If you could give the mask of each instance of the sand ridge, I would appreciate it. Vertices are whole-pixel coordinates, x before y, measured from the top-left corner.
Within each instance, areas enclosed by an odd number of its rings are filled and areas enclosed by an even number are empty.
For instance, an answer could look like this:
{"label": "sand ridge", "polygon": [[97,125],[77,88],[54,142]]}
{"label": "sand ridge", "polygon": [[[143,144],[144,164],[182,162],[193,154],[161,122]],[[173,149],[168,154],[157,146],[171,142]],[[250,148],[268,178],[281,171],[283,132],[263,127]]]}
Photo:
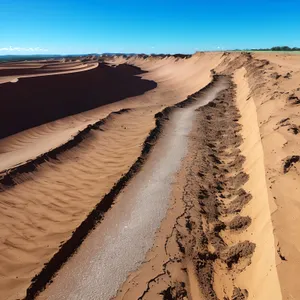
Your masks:
{"label": "sand ridge", "polygon": [[299,287],[295,280],[300,272],[299,258],[299,229],[297,225],[299,219],[298,208],[299,191],[298,187],[300,179],[297,170],[297,161],[293,163],[289,172],[285,172],[284,167],[292,157],[298,155],[299,143],[297,133],[297,128],[299,113],[298,101],[300,88],[299,84],[300,74],[300,57],[296,55],[270,54],[254,54],[255,61],[246,67],[246,73],[244,78],[248,81],[249,89],[249,96],[255,107],[264,157],[265,178],[267,187],[267,193],[274,232],[276,265],[283,299],[299,299],[300,291]]}

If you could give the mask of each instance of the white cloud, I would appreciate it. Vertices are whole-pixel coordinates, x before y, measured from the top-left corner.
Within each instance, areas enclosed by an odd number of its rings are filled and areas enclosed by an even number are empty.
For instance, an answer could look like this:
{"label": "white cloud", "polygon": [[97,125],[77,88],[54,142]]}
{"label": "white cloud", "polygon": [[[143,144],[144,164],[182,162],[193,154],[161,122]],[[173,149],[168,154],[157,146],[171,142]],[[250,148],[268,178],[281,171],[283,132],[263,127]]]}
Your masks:
{"label": "white cloud", "polygon": [[8,47],[4,47],[0,48],[0,51],[7,52],[5,51],[10,52],[22,52],[20,51],[29,52],[46,52],[49,50],[47,49],[46,49],[38,47],[32,48],[33,47],[28,48],[20,47],[14,47],[10,46]]}

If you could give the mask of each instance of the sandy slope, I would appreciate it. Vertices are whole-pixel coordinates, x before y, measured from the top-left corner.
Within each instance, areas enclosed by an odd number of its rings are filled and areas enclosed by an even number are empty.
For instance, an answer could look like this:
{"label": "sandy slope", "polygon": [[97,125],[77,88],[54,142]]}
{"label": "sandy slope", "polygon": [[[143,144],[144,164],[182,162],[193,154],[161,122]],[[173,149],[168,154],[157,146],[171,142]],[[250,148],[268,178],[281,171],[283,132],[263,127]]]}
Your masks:
{"label": "sandy slope", "polygon": [[238,278],[238,282],[243,283],[247,282],[251,291],[249,299],[298,299],[300,295],[300,290],[296,279],[300,271],[299,234],[298,224],[299,220],[299,174],[297,170],[297,159],[289,160],[294,154],[297,158],[299,146],[298,136],[299,114],[298,99],[300,95],[300,55],[273,53],[256,53],[243,64],[242,68],[237,68],[233,75],[237,86],[237,105],[242,115],[241,122],[243,126],[242,133],[245,140],[241,151],[246,157],[245,170],[250,176],[246,188],[251,192],[253,199],[243,213],[252,215],[253,222],[245,236],[256,243],[256,249],[251,266]]}
{"label": "sandy slope", "polygon": [[[300,291],[296,279],[300,271],[299,206],[299,165],[300,157],[298,135],[300,131],[299,111],[300,87],[300,57],[295,55],[267,53],[258,53],[251,55],[236,53],[198,53],[188,59],[168,58],[114,58],[109,63],[116,65],[127,62],[148,71],[142,78],[157,81],[158,87],[144,94],[39,126],[0,140],[0,169],[4,170],[23,163],[64,143],[89,124],[93,124],[112,112],[125,108],[133,109],[121,114],[113,114],[100,129],[94,130],[77,146],[58,155],[58,159],[43,163],[34,172],[16,177],[16,185],[0,192],[0,287],[3,299],[13,299],[24,296],[25,290],[30,285],[30,280],[59,248],[59,244],[67,239],[88,213],[136,159],[140,152],[141,146],[150,129],[154,126],[154,114],[166,106],[176,103],[205,86],[211,79],[211,69],[218,73],[233,75],[236,86],[236,105],[240,112],[241,134],[244,140],[239,149],[246,158],[243,168],[250,177],[243,188],[252,195],[252,201],[240,212],[244,216],[251,216],[252,222],[248,229],[239,235],[221,233],[222,238],[230,245],[247,239],[256,245],[250,264],[243,272],[233,275],[237,286],[248,291],[249,299],[299,299]],[[220,276],[220,287],[215,287],[219,298],[228,289],[225,294],[231,297],[232,285],[226,282],[226,276]],[[139,284],[142,291],[147,285],[149,270],[145,264],[144,269],[138,270],[141,280]],[[162,225],[162,230],[176,220],[171,212]],[[158,272],[164,259],[155,255],[154,259]],[[164,237],[160,236],[155,243],[164,246]],[[197,284],[197,279],[191,271],[189,280]],[[174,208],[177,213],[183,208],[181,203]],[[199,290],[195,289],[191,293],[198,296]],[[187,176],[183,172],[182,180]]]}
{"label": "sandy slope", "polygon": [[[146,114],[141,114],[137,111],[120,115],[116,118],[112,117],[108,124],[103,126],[102,131],[94,130],[75,150],[71,150],[59,155],[58,160],[52,160],[39,167],[38,172],[24,175],[16,180],[24,182],[1,193],[1,238],[3,242],[1,246],[1,273],[8,277],[1,281],[1,289],[8,287],[10,293],[15,289],[19,289],[19,284],[24,284],[26,289],[29,281],[43,264],[49,260],[61,242],[65,241],[69,235],[79,224],[104,194],[108,192],[113,184],[132,163],[139,152],[139,145],[143,143],[143,138],[148,132],[147,128],[136,126],[141,120],[147,118]],[[127,124],[125,128],[120,124]],[[132,137],[129,141],[127,135]]]}
{"label": "sandy slope", "polygon": [[[299,275],[300,270],[299,217],[299,175],[297,162],[287,169],[283,168],[285,164],[290,162],[289,158],[294,155],[299,155],[299,138],[296,133],[299,125],[299,106],[297,102],[300,95],[300,57],[296,55],[264,54],[255,54],[254,57],[260,60],[267,59],[266,65],[257,69],[257,64],[250,64],[246,69],[245,79],[248,83],[250,91],[249,95],[255,104],[262,146],[264,155],[265,175],[270,208],[275,237],[276,261],[283,299],[298,299],[300,295],[300,288],[296,279]],[[268,246],[265,239],[261,241],[263,245]]]}
{"label": "sandy slope", "polygon": [[256,250],[252,258],[252,263],[245,272],[238,276],[237,281],[240,286],[247,287],[248,291],[251,291],[249,299],[281,299],[281,293],[276,266],[276,253],[271,216],[274,208],[271,202],[269,204],[268,191],[265,175],[265,159],[263,149],[261,142],[257,116],[255,104],[253,98],[251,98],[248,83],[245,77],[246,73],[246,69],[242,68],[235,72],[234,80],[237,85],[237,104],[242,116],[239,122],[243,125],[242,132],[244,142],[241,148],[243,154],[247,159],[244,168],[245,172],[249,174],[249,180],[245,185],[245,190],[251,192],[252,198],[248,206],[244,209],[243,215],[250,215],[253,221],[246,233],[242,237],[248,239],[256,244]]}

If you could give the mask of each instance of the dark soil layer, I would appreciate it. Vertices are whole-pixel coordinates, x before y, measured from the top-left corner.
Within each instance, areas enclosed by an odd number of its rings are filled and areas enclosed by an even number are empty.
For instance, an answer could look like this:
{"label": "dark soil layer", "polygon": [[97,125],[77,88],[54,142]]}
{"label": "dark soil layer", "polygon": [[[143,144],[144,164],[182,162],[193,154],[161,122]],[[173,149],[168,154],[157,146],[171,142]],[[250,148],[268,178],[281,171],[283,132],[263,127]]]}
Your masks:
{"label": "dark soil layer", "polygon": [[135,75],[144,73],[140,69],[126,64],[112,67],[100,62],[98,67],[94,69],[75,73],[28,78],[22,78],[16,83],[6,83],[0,85],[0,97],[1,101],[0,122],[0,138],[5,137],[30,128],[104,105],[112,103],[130,97],[140,95],[158,86],[154,81],[144,80]]}
{"label": "dark soil layer", "polygon": [[[199,185],[198,200],[194,207],[199,207],[198,217],[200,218],[199,227],[194,229],[192,233],[196,240],[200,233],[201,245],[190,245],[191,249],[191,257],[194,263],[200,286],[201,291],[205,298],[209,300],[214,300],[218,299],[214,289],[214,280],[216,279],[214,273],[214,264],[217,260],[222,264],[227,265],[229,275],[234,265],[239,263],[244,258],[250,258],[255,249],[255,245],[248,241],[243,241],[234,245],[227,245],[220,235],[221,230],[227,230],[227,226],[220,220],[222,216],[227,216],[230,209],[234,206],[238,213],[247,202],[243,198],[250,200],[251,197],[245,192],[240,190],[248,179],[248,175],[243,172],[243,164],[245,159],[240,153],[239,147],[242,143],[242,139],[239,133],[241,127],[238,123],[239,115],[238,111],[235,105],[235,87],[231,82],[229,88],[219,94],[217,98],[206,106],[199,109],[199,132],[202,131],[198,141],[201,143],[197,157],[199,172],[204,175],[197,180]],[[248,217],[241,217],[235,214],[229,226],[231,230],[243,230],[252,220]],[[187,217],[190,221],[194,213]]]}

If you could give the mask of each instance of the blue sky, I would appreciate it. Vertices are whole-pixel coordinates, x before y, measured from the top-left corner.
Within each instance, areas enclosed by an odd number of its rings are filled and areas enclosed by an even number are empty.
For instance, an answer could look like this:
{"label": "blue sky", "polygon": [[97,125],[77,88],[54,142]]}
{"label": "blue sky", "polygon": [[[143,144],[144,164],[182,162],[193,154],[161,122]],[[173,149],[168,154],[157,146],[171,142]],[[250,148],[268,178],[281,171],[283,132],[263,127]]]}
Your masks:
{"label": "blue sky", "polygon": [[140,1],[96,0],[74,1],[60,0],[0,0],[0,54],[18,54],[41,53],[57,54],[117,52],[160,53],[193,53],[198,50],[208,50],[269,47],[279,45],[300,46],[300,0],[254,0],[250,1],[234,0],[187,1],[167,0]]}

